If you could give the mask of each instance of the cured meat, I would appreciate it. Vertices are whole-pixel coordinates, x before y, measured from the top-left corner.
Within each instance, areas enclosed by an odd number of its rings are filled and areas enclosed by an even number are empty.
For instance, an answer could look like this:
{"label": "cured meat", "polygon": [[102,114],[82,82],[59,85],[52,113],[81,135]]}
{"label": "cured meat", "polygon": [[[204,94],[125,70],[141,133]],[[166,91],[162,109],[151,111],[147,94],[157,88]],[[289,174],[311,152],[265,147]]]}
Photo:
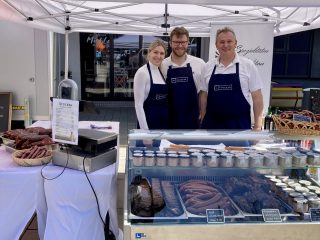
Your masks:
{"label": "cured meat", "polygon": [[289,213],[290,209],[284,207],[280,200],[276,196],[275,194],[271,192],[271,184],[269,180],[265,178],[258,176],[254,175],[247,177],[232,177],[223,184],[224,188],[229,195],[238,206],[246,213],[261,214],[261,210],[265,208],[279,209],[280,213]]}
{"label": "cured meat", "polygon": [[152,202],[151,187],[149,181],[145,178],[140,176],[136,176],[132,182],[130,186],[131,205],[131,209],[132,213],[138,216],[145,217],[150,217],[154,215],[152,207]]}
{"label": "cured meat", "polygon": [[181,209],[179,201],[173,185],[170,181],[161,181],[162,192],[163,192],[166,205],[166,207],[170,213],[174,216],[178,216],[182,214],[183,212],[183,210]]}
{"label": "cured meat", "polygon": [[151,181],[152,193],[152,197],[153,207],[156,209],[161,210],[165,205],[165,203],[162,195],[160,182],[159,179],[155,178],[152,178]]}
{"label": "cured meat", "polygon": [[53,144],[54,143],[49,135],[51,135],[51,129],[47,129],[40,127],[30,127],[32,128],[22,129],[18,129],[6,131],[3,136],[12,140],[15,140],[15,145],[14,147],[19,150],[22,149],[26,149],[36,145],[40,146]]}

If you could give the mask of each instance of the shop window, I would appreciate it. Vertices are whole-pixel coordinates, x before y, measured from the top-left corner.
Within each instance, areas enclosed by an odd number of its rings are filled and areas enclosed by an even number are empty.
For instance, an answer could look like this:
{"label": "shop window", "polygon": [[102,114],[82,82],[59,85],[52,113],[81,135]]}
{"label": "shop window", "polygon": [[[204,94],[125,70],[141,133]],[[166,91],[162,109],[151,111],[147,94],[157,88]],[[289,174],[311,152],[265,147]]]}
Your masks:
{"label": "shop window", "polygon": [[281,36],[275,37],[274,40],[273,66],[272,71],[272,77],[293,77],[302,78],[300,77],[309,78],[310,76],[310,69],[312,50],[312,45],[313,31],[307,31]]}

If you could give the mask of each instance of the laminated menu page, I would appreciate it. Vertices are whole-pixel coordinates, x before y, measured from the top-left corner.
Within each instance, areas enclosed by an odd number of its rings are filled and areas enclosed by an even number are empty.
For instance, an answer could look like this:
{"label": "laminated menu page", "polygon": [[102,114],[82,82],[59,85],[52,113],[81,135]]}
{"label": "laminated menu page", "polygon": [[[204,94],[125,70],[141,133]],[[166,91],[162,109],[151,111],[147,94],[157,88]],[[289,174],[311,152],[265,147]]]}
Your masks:
{"label": "laminated menu page", "polygon": [[65,99],[58,99],[54,98],[53,101],[52,124],[52,136],[54,141],[57,142],[75,145],[79,144],[78,143],[78,133],[79,111],[79,102],[77,101]]}

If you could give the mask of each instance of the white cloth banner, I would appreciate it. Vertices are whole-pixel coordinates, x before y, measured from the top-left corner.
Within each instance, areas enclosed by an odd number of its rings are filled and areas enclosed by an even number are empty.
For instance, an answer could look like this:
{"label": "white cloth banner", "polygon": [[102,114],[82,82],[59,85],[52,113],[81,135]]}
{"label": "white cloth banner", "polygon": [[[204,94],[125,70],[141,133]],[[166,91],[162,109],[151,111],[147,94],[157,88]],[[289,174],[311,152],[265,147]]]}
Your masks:
{"label": "white cloth banner", "polygon": [[211,29],[210,38],[210,45],[209,60],[216,56],[216,48],[215,43],[216,35],[216,31],[226,26],[232,28],[235,32],[237,39],[237,48],[236,50],[239,55],[246,57],[250,59],[254,62],[258,69],[262,80],[263,88],[262,90],[264,103],[264,113],[267,113],[268,108],[270,100],[271,78],[272,69],[273,47],[273,31],[274,23],[267,22],[265,23],[245,23],[222,25],[213,25]]}

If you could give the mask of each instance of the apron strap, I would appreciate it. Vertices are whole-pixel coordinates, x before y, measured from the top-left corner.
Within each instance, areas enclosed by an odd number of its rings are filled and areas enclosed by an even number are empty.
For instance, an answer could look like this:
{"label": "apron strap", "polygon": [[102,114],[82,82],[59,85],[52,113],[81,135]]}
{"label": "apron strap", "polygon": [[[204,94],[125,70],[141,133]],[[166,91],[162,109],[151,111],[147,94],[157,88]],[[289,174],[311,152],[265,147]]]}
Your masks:
{"label": "apron strap", "polygon": [[152,76],[149,62],[147,64],[148,72],[149,72],[151,87],[153,84],[153,80]]}

